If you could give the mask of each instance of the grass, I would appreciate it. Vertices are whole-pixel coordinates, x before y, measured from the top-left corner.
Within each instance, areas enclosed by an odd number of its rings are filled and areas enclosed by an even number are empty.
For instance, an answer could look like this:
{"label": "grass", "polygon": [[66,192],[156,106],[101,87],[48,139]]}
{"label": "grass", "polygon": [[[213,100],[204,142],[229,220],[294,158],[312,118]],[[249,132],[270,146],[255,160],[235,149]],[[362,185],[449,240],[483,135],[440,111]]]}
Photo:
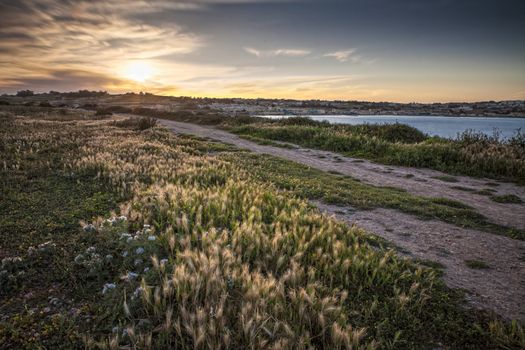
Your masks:
{"label": "grass", "polygon": [[491,188],[485,188],[475,192],[476,194],[489,196],[492,195],[497,192],[497,191]]}
{"label": "grass", "polygon": [[519,132],[512,138],[503,141],[497,134],[491,136],[467,131],[453,140],[426,136],[416,129],[403,124],[383,125],[332,125],[325,122],[307,121],[303,118],[291,118],[275,121],[252,121],[243,125],[226,123],[225,128],[239,135],[292,143],[305,147],[341,153],[348,156],[364,158],[386,164],[429,168],[455,174],[510,180],[521,184],[525,184],[525,134]]}
{"label": "grass", "polygon": [[481,260],[473,259],[475,260],[466,260],[465,263],[466,266],[472,269],[489,269],[490,267],[487,263]]}
{"label": "grass", "polygon": [[442,176],[435,176],[431,178],[436,179],[445,182],[454,183],[459,181],[455,178],[456,177],[444,175]]}
{"label": "grass", "polygon": [[471,192],[473,193],[480,192],[474,188],[462,186],[452,186],[449,188],[455,189],[466,192]]}
{"label": "grass", "polygon": [[281,189],[290,191],[304,198],[324,201],[331,204],[346,205],[361,209],[370,209],[382,207],[395,209],[427,219],[437,219],[463,227],[468,227],[509,236],[521,240],[525,239],[525,232],[493,224],[475,210],[459,202],[443,198],[430,198],[418,196],[396,188],[388,187],[381,187],[365,184],[350,177],[332,173],[328,173],[290,161],[268,155],[260,155],[243,152],[241,153],[227,153],[223,159],[241,164],[242,168],[261,181],[270,181]]}
{"label": "grass", "polygon": [[522,199],[519,197],[513,194],[507,194],[505,195],[493,195],[490,197],[494,202],[503,203],[514,203],[516,204],[523,203]]}
{"label": "grass", "polygon": [[281,142],[276,142],[269,140],[268,140],[247,135],[242,137],[245,139],[254,142],[261,145],[277,147],[289,149],[293,149],[297,147],[290,144]]}
{"label": "grass", "polygon": [[0,118],[2,190],[8,196],[1,196],[2,219],[11,224],[2,227],[2,277],[13,283],[6,289],[2,280],[0,343],[7,348],[190,348],[317,348],[390,349],[444,347],[462,349],[493,348],[520,348],[525,342],[523,327],[517,323],[506,323],[464,308],[460,293],[446,288],[435,272],[406,260],[383,248],[375,237],[358,228],[345,225],[315,211],[305,201],[244,169],[246,153],[194,138],[176,136],[159,126],[142,130],[112,125],[112,121],[53,122],[4,116]]}

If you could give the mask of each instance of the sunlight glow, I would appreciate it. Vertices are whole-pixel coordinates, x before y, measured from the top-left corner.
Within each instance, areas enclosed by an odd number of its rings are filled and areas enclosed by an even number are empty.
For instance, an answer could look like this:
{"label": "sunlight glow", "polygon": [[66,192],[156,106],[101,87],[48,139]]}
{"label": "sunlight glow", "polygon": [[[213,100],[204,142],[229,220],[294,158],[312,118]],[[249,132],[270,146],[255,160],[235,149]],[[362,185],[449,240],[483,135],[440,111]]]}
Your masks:
{"label": "sunlight glow", "polygon": [[149,79],[153,74],[153,69],[151,65],[146,62],[142,61],[137,61],[128,64],[125,68],[123,74],[127,78],[139,82],[143,82]]}

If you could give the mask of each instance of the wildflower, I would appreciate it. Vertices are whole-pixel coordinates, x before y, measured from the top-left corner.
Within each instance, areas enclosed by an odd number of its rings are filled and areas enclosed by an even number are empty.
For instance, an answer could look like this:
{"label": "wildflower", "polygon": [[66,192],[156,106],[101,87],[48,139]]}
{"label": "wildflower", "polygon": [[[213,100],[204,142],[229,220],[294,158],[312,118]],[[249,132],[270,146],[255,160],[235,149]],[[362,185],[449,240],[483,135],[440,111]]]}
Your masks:
{"label": "wildflower", "polygon": [[143,227],[145,229],[149,229],[151,226],[148,224],[144,224]]}
{"label": "wildflower", "polygon": [[138,298],[144,291],[145,290],[141,287],[137,287],[134,292],[133,295],[133,297]]}
{"label": "wildflower", "polygon": [[56,246],[57,245],[51,242],[53,241],[48,241],[38,245],[38,251],[43,253],[47,253],[53,251]]}
{"label": "wildflower", "polygon": [[121,255],[123,257],[127,257],[128,255],[128,251],[124,251]]}
{"label": "wildflower", "polygon": [[119,332],[119,328],[120,327],[116,326],[112,328],[112,333],[115,334]]}
{"label": "wildflower", "polygon": [[74,260],[75,263],[78,264],[82,264],[82,263],[84,260],[84,256],[81,254],[80,254],[76,256]]}
{"label": "wildflower", "polygon": [[118,220],[122,222],[127,221],[127,217],[122,215],[123,216],[119,216],[118,219]]}
{"label": "wildflower", "polygon": [[143,271],[144,273],[148,272],[150,268],[149,267],[145,267]]}
{"label": "wildflower", "polygon": [[160,265],[163,266],[167,264],[168,263],[168,259],[161,259],[160,261]]}
{"label": "wildflower", "polygon": [[109,254],[105,256],[106,261],[111,261],[113,258],[114,257],[110,254]]}
{"label": "wildflower", "polygon": [[149,237],[148,235],[148,241],[155,241],[156,240],[156,236],[154,236],[150,235]]}
{"label": "wildflower", "polygon": [[133,280],[137,278],[138,276],[138,274],[133,272],[128,272],[127,276],[125,277],[129,280]]}
{"label": "wildflower", "polygon": [[129,243],[135,238],[131,237],[128,237],[126,241],[128,243]]}
{"label": "wildflower", "polygon": [[27,251],[28,256],[32,256],[36,251],[36,249],[32,246],[30,246]]}
{"label": "wildflower", "polygon": [[122,239],[126,238],[126,239],[132,236],[130,235],[132,234],[126,233],[121,233],[120,239]]}
{"label": "wildflower", "polygon": [[90,247],[86,249],[86,253],[91,253],[89,254],[95,253],[96,249],[96,247],[92,246],[90,246]]}
{"label": "wildflower", "polygon": [[83,231],[86,232],[90,233],[92,232],[96,232],[96,227],[92,224],[88,224],[83,226]]}
{"label": "wildflower", "polygon": [[112,226],[113,226],[117,223],[117,219],[114,217],[111,218],[107,219],[106,218],[105,223],[106,223]]}
{"label": "wildflower", "polygon": [[139,258],[137,258],[136,260],[135,258],[134,265],[137,266],[143,263],[143,260]]}
{"label": "wildflower", "polygon": [[143,251],[145,251],[143,247],[138,247],[135,251],[136,254],[139,255],[143,253],[145,252]]}
{"label": "wildflower", "polygon": [[103,287],[102,294],[106,294],[107,292],[116,288],[116,284],[114,283],[105,283]]}

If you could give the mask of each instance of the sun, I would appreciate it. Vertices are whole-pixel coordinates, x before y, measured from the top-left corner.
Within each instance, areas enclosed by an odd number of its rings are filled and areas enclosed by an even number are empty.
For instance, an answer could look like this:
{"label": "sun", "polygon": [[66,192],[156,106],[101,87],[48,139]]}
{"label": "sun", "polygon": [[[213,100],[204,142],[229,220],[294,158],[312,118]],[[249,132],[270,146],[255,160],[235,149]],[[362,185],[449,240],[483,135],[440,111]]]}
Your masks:
{"label": "sun", "polygon": [[151,65],[146,62],[142,61],[135,61],[137,62],[132,62],[127,65],[124,70],[123,75],[127,78],[139,82],[143,82],[149,79],[153,74],[153,69]]}

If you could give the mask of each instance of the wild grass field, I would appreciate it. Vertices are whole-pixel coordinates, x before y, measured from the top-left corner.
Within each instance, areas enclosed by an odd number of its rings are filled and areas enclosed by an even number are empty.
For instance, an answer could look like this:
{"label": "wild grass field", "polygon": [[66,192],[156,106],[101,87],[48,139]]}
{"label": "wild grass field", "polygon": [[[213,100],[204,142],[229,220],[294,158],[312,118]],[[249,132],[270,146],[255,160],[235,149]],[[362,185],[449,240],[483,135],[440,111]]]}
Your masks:
{"label": "wild grass field", "polygon": [[305,118],[297,117],[269,122],[260,122],[242,125],[227,126],[228,130],[240,135],[262,139],[288,142],[310,148],[336,152],[349,156],[368,159],[385,164],[429,168],[451,173],[513,181],[525,185],[525,134],[518,131],[511,139],[501,139],[497,134],[490,136],[469,131],[463,133],[453,140],[427,136],[418,130],[403,124],[383,125],[332,125],[326,122],[318,122]]}
{"label": "wild grass field", "polygon": [[[466,308],[461,292],[446,288],[436,271],[409,261],[384,246],[381,240],[357,227],[351,227],[322,214],[303,199],[319,185],[315,175],[288,168],[293,182],[295,170],[311,182],[284,184],[283,167],[274,159],[256,159],[251,154],[226,145],[190,137],[177,136],[149,120],[116,120],[83,112],[64,111],[40,114],[0,112],[0,259],[0,341],[1,347],[23,349],[47,348],[226,349],[233,348],[274,349],[320,348],[339,349],[519,349],[525,347],[525,332],[518,322],[504,322],[492,315]],[[343,200],[368,206],[424,207],[437,212],[447,210],[471,220],[469,209],[398,194],[397,199],[386,199],[389,189],[372,189],[342,178]],[[262,166],[267,176],[261,176]]]}

